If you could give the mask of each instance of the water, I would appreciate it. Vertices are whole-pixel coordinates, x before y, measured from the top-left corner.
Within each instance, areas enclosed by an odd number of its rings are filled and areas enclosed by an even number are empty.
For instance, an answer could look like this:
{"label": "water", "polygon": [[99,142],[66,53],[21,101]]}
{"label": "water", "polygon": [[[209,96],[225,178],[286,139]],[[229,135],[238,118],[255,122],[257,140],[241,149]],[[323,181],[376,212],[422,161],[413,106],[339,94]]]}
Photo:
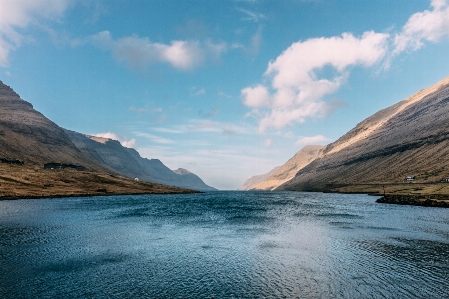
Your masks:
{"label": "water", "polygon": [[449,298],[449,209],[377,204],[374,197],[362,195],[280,192],[212,192],[192,195],[154,195],[0,201],[0,298],[440,298]]}

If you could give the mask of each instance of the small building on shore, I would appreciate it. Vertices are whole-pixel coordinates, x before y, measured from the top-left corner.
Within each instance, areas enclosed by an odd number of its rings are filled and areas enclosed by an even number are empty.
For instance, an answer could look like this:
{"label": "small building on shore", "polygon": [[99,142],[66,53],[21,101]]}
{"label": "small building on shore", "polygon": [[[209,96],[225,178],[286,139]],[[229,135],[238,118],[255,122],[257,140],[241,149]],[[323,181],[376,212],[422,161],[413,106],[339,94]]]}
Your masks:
{"label": "small building on shore", "polygon": [[406,180],[408,181],[412,181],[416,179],[416,177],[414,176],[407,176]]}
{"label": "small building on shore", "polygon": [[85,167],[81,165],[75,164],[68,164],[52,162],[50,163],[44,164],[44,169],[50,169],[54,170],[55,169],[59,169],[72,168],[78,170],[85,170]]}
{"label": "small building on shore", "polygon": [[24,165],[24,162],[18,159],[12,159],[0,158],[0,163],[13,164],[20,165]]}

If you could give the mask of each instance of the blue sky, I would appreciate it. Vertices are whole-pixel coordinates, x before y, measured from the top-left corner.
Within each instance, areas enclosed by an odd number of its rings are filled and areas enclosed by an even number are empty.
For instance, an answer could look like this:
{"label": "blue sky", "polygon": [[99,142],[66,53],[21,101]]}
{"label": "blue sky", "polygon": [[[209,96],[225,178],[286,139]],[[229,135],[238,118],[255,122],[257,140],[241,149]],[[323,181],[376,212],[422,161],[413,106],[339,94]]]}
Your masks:
{"label": "blue sky", "polygon": [[0,0],[0,80],[9,85],[38,110],[62,127],[88,134],[99,134],[119,140],[123,145],[135,148],[143,157],[159,159],[171,169],[185,168],[197,174],[208,184],[220,189],[236,189],[250,176],[266,172],[284,163],[306,144],[326,144],[334,141],[368,116],[401,100],[449,75],[449,3],[443,0],[425,1],[382,0],[378,1],[307,0],[271,1],[260,0],[198,1],[128,1]]}

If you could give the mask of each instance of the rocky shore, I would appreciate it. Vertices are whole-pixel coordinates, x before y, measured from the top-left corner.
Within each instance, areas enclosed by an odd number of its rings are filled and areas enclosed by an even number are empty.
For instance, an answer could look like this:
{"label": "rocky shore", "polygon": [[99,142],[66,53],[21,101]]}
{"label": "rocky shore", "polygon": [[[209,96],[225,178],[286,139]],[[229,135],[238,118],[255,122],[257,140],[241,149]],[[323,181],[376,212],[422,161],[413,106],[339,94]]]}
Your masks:
{"label": "rocky shore", "polygon": [[375,201],[378,203],[396,204],[405,205],[412,205],[419,206],[434,207],[449,208],[449,195],[389,195],[387,194]]}

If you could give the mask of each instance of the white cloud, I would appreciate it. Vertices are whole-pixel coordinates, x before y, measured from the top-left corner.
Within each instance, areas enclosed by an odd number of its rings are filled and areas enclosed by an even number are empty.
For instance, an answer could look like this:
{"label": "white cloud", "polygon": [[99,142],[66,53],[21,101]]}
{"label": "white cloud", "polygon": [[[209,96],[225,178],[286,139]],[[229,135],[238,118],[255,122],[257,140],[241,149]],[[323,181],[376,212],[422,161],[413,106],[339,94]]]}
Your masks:
{"label": "white cloud", "polygon": [[259,53],[262,43],[262,26],[259,26],[258,30],[256,32],[251,38],[249,43],[246,47],[244,44],[237,42],[231,44],[230,48],[233,49],[240,49],[244,51],[247,54],[251,56],[255,56]]}
{"label": "white cloud", "polygon": [[0,0],[0,66],[6,67],[9,63],[9,56],[10,52],[18,48],[26,37],[24,34],[24,29],[30,25],[37,25],[43,20],[56,20],[62,16],[70,4],[70,1],[58,0],[44,0],[34,1],[30,0],[26,1],[6,0]]}
{"label": "white cloud", "polygon": [[267,18],[265,14],[250,10],[242,8],[237,8],[237,10],[241,12],[246,16],[242,18],[242,20],[255,22],[259,22],[263,20],[266,20]]}
{"label": "white cloud", "polygon": [[172,140],[168,139],[155,135],[147,133],[141,132],[134,132],[134,135],[141,137],[143,137],[148,139],[155,143],[160,144],[171,144],[176,143]]}
{"label": "white cloud", "polygon": [[102,133],[94,134],[91,136],[106,138],[118,141],[120,142],[122,146],[129,148],[133,148],[135,145],[136,140],[133,138],[129,140],[125,137],[120,136],[112,132],[106,132]]}
{"label": "white cloud", "polygon": [[249,87],[245,88],[241,91],[244,101],[243,101],[246,106],[255,108],[260,107],[266,106],[269,104],[270,96],[268,90],[265,86],[258,84],[260,85],[258,85],[254,87]]}
{"label": "white cloud", "polygon": [[213,133],[220,132],[226,135],[231,136],[235,135],[238,133],[246,133],[245,129],[241,127],[236,127],[231,124],[219,122],[208,120],[191,120],[193,124],[185,126],[185,129],[190,132],[194,131],[197,132],[206,132]]}
{"label": "white cloud", "polygon": [[401,33],[397,34],[394,39],[395,48],[392,54],[397,54],[406,50],[416,50],[422,47],[424,43],[424,41],[437,42],[445,36],[449,36],[449,7],[446,0],[433,0],[431,3],[432,10],[427,10],[413,14],[404,26]]}
{"label": "white cloud", "polygon": [[210,41],[202,43],[198,41],[184,41],[176,40],[171,42],[170,44],[154,43],[145,37],[139,37],[135,35],[114,40],[109,31],[104,31],[89,37],[90,41],[99,46],[111,51],[113,55],[118,61],[127,63],[130,67],[145,67],[151,64],[163,62],[168,63],[174,68],[182,70],[190,70],[202,64],[205,59],[218,59],[227,48],[226,43],[214,43]]}
{"label": "white cloud", "polygon": [[198,91],[196,91],[195,95],[200,96],[200,95],[204,95],[206,92],[204,88],[199,89]]}
{"label": "white cloud", "polygon": [[251,46],[248,52],[249,54],[253,55],[253,56],[258,54],[262,43],[262,28],[260,25],[259,28],[255,34],[251,39]]}
{"label": "white cloud", "polygon": [[[279,56],[275,60],[270,62],[264,75],[271,80],[271,88],[260,84],[253,87],[244,88],[241,92],[244,104],[253,108],[265,108],[265,114],[259,123],[259,132],[263,132],[270,128],[281,128],[296,122],[304,122],[307,117],[324,117],[338,106],[336,101],[327,102],[322,99],[326,96],[336,92],[349,76],[348,67],[356,65],[368,67],[380,61],[387,54],[389,34],[367,31],[360,38],[344,32],[341,36],[326,38],[314,38],[304,41],[295,42]],[[319,77],[317,71],[326,71],[324,67],[330,67],[334,72],[330,75]]]}
{"label": "white cloud", "polygon": [[174,129],[158,127],[154,128],[152,128],[152,130],[158,132],[162,133],[179,134],[183,133],[183,131]]}
{"label": "white cloud", "polygon": [[331,140],[330,139],[322,135],[315,135],[317,136],[303,137],[301,138],[294,144],[299,145],[314,145],[318,144],[327,143]]}
{"label": "white cloud", "polygon": [[125,147],[130,148],[134,148],[136,140],[133,138],[130,140],[121,141],[121,144]]}
{"label": "white cloud", "polygon": [[228,94],[224,93],[226,92],[220,91],[218,92],[218,96],[223,98],[230,99],[232,98],[232,96]]}

